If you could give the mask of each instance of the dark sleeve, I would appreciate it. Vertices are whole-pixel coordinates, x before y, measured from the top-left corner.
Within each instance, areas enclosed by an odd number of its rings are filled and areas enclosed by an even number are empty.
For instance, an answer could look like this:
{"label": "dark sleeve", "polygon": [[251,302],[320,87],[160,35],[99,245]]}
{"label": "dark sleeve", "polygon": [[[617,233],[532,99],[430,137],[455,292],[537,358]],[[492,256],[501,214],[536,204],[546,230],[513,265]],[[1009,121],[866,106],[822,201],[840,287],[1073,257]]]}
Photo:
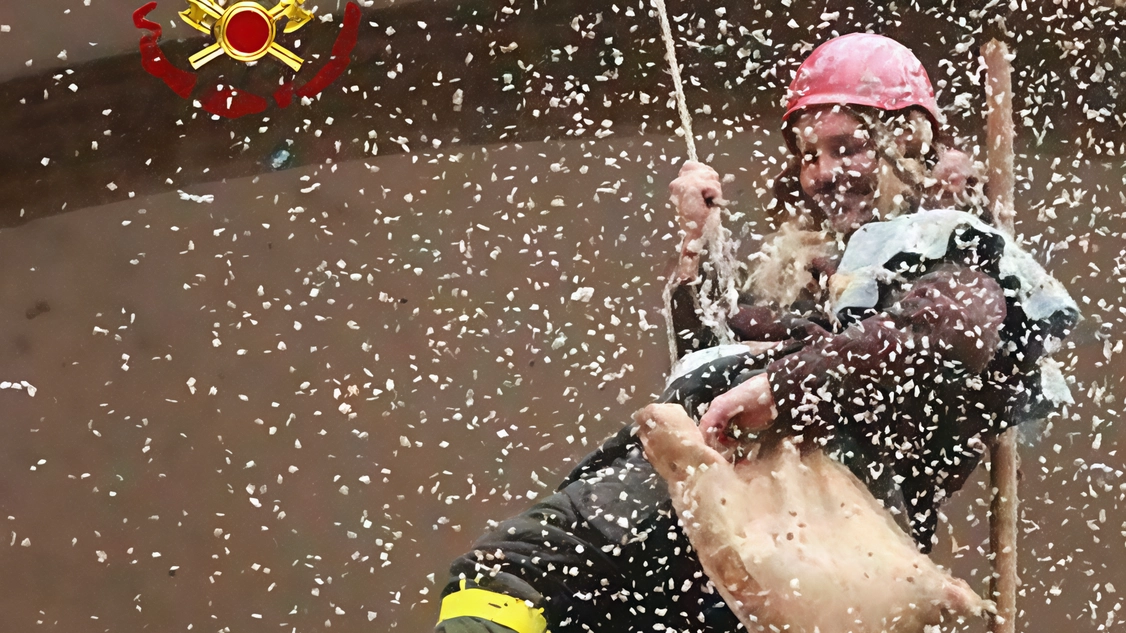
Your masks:
{"label": "dark sleeve", "polygon": [[778,415],[776,424],[796,432],[804,432],[811,427],[818,433],[833,431],[839,420],[854,417],[870,405],[861,399],[847,397],[861,387],[886,386],[901,368],[897,362],[911,337],[908,332],[899,329],[889,315],[881,314],[867,318],[836,335],[824,334],[817,337],[801,350],[772,363],[767,370]]}
{"label": "dark sleeve", "polygon": [[680,357],[690,352],[715,346],[718,342],[714,333],[701,322],[700,315],[700,304],[698,292],[700,286],[698,281],[682,283],[676,286],[670,298],[673,327],[677,346],[677,356]]}
{"label": "dark sleeve", "polygon": [[757,305],[741,301],[738,306],[738,311],[728,319],[728,324],[739,341],[783,341],[794,338],[803,339],[812,326],[819,328],[823,325],[808,318],[813,312],[805,313],[793,310],[787,311],[779,310],[775,306]]}
{"label": "dark sleeve", "polygon": [[886,310],[847,327],[839,334],[818,336],[802,349],[771,364],[768,371],[781,423],[800,426],[810,422],[832,423],[829,418],[854,418],[878,408],[880,404],[849,396],[869,391],[873,385],[895,392],[910,389],[927,375],[953,364],[966,368],[971,373],[982,372],[995,355],[1006,313],[1004,292],[994,279],[983,273],[960,267],[951,267],[938,270],[922,277],[890,301]]}
{"label": "dark sleeve", "polygon": [[[740,295],[737,312],[728,319],[728,325],[738,341],[781,341],[791,338],[791,331],[796,325],[797,315],[782,311],[773,306],[755,305],[753,298],[747,295]],[[714,333],[701,322],[699,308],[698,282],[678,284],[671,296],[671,307],[674,331],[676,335],[678,358],[690,352],[715,346],[719,343]]]}
{"label": "dark sleeve", "polygon": [[435,633],[517,633],[510,628],[484,619],[466,616],[449,619],[438,624],[435,628]]}
{"label": "dark sleeve", "polygon": [[621,573],[614,561],[602,551],[606,543],[598,532],[589,528],[568,494],[558,491],[526,511],[502,522],[479,539],[470,552],[457,559],[451,566],[449,583],[443,592],[443,596],[459,589],[461,578],[467,579],[469,585],[528,600],[537,608],[543,608],[549,631],[572,631],[568,625],[577,621],[582,609],[598,610],[598,603],[609,597],[609,585],[602,580],[619,578]]}
{"label": "dark sleeve", "polygon": [[925,551],[930,548],[937,523],[937,505],[960,488],[981,458],[984,436],[998,429],[995,404],[985,400],[1003,399],[1003,390],[992,389],[988,368],[997,352],[1006,311],[1004,292],[992,277],[966,268],[952,267],[936,270],[891,297],[885,310],[845,328],[840,334],[819,334],[802,350],[774,362],[767,368],[778,413],[778,431],[832,439],[844,436],[878,452],[877,462],[849,465],[876,470],[888,465],[899,478],[915,539]]}
{"label": "dark sleeve", "polygon": [[537,608],[543,608],[549,631],[559,633],[599,630],[606,620],[620,621],[628,607],[621,599],[623,590],[634,587],[649,557],[644,551],[645,533],[672,510],[666,486],[644,458],[639,442],[627,427],[577,467],[559,490],[524,512],[497,524],[477,541],[470,552],[454,561],[443,597],[459,589],[463,578],[469,585],[528,600]]}

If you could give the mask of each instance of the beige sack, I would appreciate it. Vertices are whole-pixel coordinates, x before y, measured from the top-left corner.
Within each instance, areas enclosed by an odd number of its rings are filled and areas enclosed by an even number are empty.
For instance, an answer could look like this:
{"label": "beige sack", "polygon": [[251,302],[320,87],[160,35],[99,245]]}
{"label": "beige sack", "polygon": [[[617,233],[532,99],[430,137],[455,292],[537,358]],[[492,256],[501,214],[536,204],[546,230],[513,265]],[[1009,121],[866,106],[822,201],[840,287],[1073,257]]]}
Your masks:
{"label": "beige sack", "polygon": [[674,506],[703,567],[729,606],[750,631],[787,629],[796,633],[833,633],[922,632],[925,626],[939,623],[945,613],[979,615],[989,606],[961,580],[954,578],[922,553],[853,474],[817,449],[802,455],[789,440],[764,449],[733,465],[708,445],[693,421],[676,405],[652,405],[636,415],[647,457],[668,484]]}

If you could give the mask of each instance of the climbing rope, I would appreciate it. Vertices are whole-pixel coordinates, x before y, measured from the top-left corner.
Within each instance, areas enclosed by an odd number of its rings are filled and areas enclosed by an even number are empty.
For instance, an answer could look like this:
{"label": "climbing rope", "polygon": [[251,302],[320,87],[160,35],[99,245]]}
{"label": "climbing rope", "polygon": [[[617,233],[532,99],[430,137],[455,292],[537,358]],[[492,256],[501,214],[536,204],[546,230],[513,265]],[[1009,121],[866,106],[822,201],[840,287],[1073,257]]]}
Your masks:
{"label": "climbing rope", "polygon": [[681,128],[687,147],[688,156],[691,161],[698,161],[692,128],[691,115],[687,105],[677,60],[674,42],[664,0],[651,0],[657,11],[662,31],[662,37],[666,50],[666,59],[668,63],[673,83],[681,124]]}
{"label": "climbing rope", "polygon": [[[701,261],[707,276],[698,291],[696,310],[705,326],[711,330],[720,344],[734,343],[734,337],[725,320],[733,312],[737,302],[737,294],[734,283],[736,267],[735,250],[736,244],[725,227],[718,225],[704,237],[707,246],[701,254],[705,258]],[[685,141],[689,160],[698,161],[691,117],[684,91],[671,28],[664,0],[651,0],[657,12],[666,50],[666,59],[672,79],[680,122],[680,128]],[[662,294],[666,323],[666,330],[671,364],[675,365],[678,358],[676,338],[672,314],[672,295],[678,282],[675,276],[670,276]]]}

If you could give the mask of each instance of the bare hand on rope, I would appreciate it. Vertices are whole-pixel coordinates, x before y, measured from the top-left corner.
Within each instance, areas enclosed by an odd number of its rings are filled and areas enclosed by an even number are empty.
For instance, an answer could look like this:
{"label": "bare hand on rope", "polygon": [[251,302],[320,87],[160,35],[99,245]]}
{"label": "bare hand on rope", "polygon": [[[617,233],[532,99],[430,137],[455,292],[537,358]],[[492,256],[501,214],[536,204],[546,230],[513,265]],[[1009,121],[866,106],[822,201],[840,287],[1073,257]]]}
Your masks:
{"label": "bare hand on rope", "polygon": [[678,280],[682,281],[694,278],[697,274],[699,254],[704,246],[704,236],[720,223],[720,209],[725,203],[722,196],[722,188],[720,176],[715,170],[705,164],[689,160],[684,163],[677,178],[669,184],[670,200],[677,206],[679,224],[685,235],[681,246],[680,263],[678,267]]}
{"label": "bare hand on rope", "polygon": [[716,449],[739,443],[739,438],[748,433],[754,433],[770,427],[777,415],[777,411],[772,393],[768,375],[764,373],[753,377],[714,399],[701,419],[699,426],[707,443]]}

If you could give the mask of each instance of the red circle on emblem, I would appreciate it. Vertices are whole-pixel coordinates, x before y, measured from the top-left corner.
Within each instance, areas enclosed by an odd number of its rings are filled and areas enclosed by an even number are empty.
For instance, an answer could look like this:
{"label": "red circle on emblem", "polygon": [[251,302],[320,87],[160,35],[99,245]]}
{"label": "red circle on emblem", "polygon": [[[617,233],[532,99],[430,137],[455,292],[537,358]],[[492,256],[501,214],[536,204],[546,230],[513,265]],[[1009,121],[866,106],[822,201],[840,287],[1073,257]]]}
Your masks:
{"label": "red circle on emblem", "polygon": [[242,53],[253,54],[262,50],[268,43],[270,36],[270,26],[267,21],[267,17],[255,11],[240,11],[230,16],[225,28],[225,38],[230,47]]}

